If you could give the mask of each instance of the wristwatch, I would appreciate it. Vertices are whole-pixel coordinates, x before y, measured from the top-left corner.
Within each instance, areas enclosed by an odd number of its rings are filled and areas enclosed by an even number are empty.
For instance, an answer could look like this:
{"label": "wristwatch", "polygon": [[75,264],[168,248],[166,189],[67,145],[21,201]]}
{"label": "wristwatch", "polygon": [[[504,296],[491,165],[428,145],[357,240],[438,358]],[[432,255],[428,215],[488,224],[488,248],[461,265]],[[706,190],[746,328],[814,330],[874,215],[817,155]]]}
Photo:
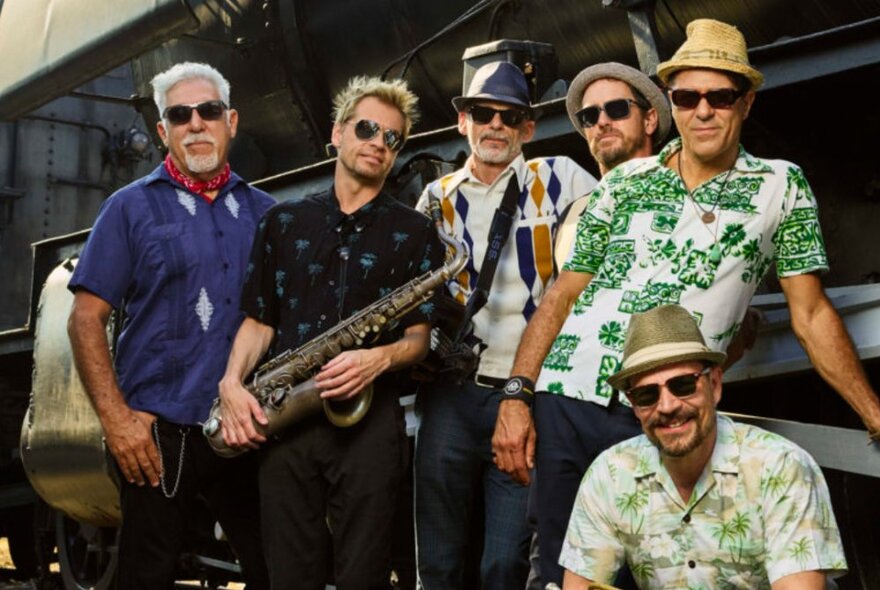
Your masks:
{"label": "wristwatch", "polygon": [[533,405],[535,385],[531,380],[526,377],[518,376],[514,376],[509,379],[502,390],[504,396],[501,401],[513,399],[523,401],[529,406]]}

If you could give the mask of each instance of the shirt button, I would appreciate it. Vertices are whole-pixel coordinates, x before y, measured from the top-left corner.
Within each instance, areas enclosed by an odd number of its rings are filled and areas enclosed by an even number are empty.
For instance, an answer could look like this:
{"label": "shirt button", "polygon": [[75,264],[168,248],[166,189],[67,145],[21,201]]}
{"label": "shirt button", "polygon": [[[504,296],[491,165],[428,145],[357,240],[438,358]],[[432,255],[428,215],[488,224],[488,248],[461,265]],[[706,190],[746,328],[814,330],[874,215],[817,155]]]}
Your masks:
{"label": "shirt button", "polygon": [[327,283],[331,286],[334,286],[335,285],[335,281],[333,280],[331,280]]}
{"label": "shirt button", "polygon": [[691,517],[690,512],[683,517],[683,522],[686,523],[690,523],[691,519]]}
{"label": "shirt button", "polygon": [[694,569],[696,566],[696,564],[694,560],[689,560],[687,564],[689,568]]}
{"label": "shirt button", "polygon": [[230,266],[229,263],[224,263],[223,266],[224,270],[228,270]]}
{"label": "shirt button", "polygon": [[325,320],[326,319],[326,315],[325,314],[321,314],[320,317],[321,320]]}
{"label": "shirt button", "polygon": [[231,298],[226,298],[226,302],[227,304],[231,304],[232,302]]}

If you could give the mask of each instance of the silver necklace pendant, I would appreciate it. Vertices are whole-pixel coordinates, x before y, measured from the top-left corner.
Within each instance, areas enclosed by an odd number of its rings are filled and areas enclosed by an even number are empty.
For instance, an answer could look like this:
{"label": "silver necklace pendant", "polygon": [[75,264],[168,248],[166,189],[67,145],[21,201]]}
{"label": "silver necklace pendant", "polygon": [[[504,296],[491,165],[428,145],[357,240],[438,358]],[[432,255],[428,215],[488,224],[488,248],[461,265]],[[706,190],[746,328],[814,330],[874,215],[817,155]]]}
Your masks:
{"label": "silver necklace pendant", "polygon": [[711,211],[703,211],[701,217],[702,221],[706,224],[710,224],[714,222],[716,218],[715,214]]}

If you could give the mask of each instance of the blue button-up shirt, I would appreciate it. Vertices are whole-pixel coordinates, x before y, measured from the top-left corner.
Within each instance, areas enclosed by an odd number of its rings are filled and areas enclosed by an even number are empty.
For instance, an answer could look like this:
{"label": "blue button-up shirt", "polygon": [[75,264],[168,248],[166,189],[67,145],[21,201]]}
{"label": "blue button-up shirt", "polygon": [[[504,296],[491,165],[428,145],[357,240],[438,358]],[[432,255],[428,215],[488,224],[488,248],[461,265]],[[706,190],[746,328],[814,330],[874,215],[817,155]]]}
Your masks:
{"label": "blue button-up shirt", "polygon": [[243,317],[240,307],[240,293],[250,248],[259,218],[275,202],[268,194],[250,187],[234,173],[212,203],[190,192],[171,179],[161,164],[149,175],[117,191],[103,205],[68,287],[72,290],[86,289],[124,312],[124,323],[116,346],[115,363],[120,387],[131,408],[149,412],[179,424],[197,424],[206,418],[224,370],[232,342]]}

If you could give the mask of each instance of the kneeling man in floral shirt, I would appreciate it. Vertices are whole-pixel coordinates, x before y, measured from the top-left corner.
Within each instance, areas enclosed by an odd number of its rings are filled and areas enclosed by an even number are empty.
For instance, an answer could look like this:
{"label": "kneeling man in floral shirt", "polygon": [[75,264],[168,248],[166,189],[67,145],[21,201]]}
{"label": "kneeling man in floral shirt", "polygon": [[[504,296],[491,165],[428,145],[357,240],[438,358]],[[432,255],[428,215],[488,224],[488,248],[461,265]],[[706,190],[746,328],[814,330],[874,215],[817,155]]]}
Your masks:
{"label": "kneeling man in floral shirt", "polygon": [[591,581],[610,583],[625,559],[641,588],[736,589],[825,589],[827,579],[844,574],[847,567],[826,483],[818,466],[809,454],[787,439],[753,426],[737,423],[715,411],[721,397],[723,353],[708,349],[695,319],[680,305],[666,305],[633,316],[628,331],[621,370],[607,379],[610,385],[626,394],[645,433],[616,445],[601,454],[586,473],[578,492],[559,562],[565,569],[564,589],[587,588]]}

